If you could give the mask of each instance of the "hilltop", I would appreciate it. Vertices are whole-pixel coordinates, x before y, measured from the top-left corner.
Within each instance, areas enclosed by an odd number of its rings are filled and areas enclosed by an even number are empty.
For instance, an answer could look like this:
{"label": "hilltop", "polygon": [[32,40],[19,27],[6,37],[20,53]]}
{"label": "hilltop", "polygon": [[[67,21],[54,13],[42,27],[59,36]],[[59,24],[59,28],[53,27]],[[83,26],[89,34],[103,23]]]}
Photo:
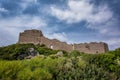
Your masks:
{"label": "hilltop", "polygon": [[[79,51],[65,52],[67,51],[57,50],[53,50],[46,47],[44,46],[46,45],[36,45],[36,46],[32,44],[14,44],[4,47],[0,47],[0,79],[5,80],[46,80],[65,80],[63,79],[72,80],[81,80],[85,79],[90,80],[99,80],[103,79],[104,80],[119,80],[120,78],[119,73],[120,75],[120,49],[116,49],[116,50],[101,54],[90,54],[80,53]],[[36,55],[36,54],[30,59],[28,59],[20,58],[20,55],[25,54],[29,56],[30,50],[28,49],[32,48],[34,48],[33,52],[36,53],[40,53]],[[61,56],[56,56],[56,54],[60,51],[62,51],[63,55]],[[31,53],[30,55],[32,55]]]}

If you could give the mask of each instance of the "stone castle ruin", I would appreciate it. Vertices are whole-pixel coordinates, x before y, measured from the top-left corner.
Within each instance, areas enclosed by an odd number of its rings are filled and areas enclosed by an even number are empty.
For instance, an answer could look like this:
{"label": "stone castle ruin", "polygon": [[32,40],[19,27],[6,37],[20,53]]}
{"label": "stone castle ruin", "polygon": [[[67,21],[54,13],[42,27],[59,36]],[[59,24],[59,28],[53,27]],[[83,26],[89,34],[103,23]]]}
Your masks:
{"label": "stone castle ruin", "polygon": [[41,31],[33,29],[34,30],[25,30],[24,32],[20,33],[19,38],[18,44],[19,42],[19,44],[23,44],[32,43],[36,45],[38,44],[42,45],[43,43],[45,46],[54,50],[63,50],[68,51],[77,50],[81,52],[88,53],[94,53],[92,54],[99,53],[103,53],[108,51],[108,45],[106,43],[102,42],[97,43],[97,42],[86,43],[74,44],[67,44],[66,42],[62,42],[56,39],[49,39],[45,37],[44,36]]}

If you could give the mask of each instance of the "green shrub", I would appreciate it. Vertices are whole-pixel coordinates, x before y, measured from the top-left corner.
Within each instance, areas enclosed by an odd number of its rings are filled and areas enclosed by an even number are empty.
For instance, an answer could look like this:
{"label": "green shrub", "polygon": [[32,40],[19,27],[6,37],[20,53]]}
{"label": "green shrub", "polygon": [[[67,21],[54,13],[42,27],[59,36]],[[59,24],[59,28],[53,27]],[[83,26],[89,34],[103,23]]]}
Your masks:
{"label": "green shrub", "polygon": [[76,50],[74,50],[67,55],[69,57],[75,57],[84,55],[85,54]]}
{"label": "green shrub", "polygon": [[27,54],[28,52],[28,48],[32,48],[31,47],[36,49],[36,47],[32,44],[14,44],[12,45],[0,48],[1,49],[0,54],[0,59],[10,60],[14,60],[19,59],[19,55],[23,54]]}
{"label": "green shrub", "polygon": [[49,48],[43,47],[38,47],[37,49],[39,53],[40,54],[48,56],[48,55],[55,54],[59,51],[56,50],[53,50]]}
{"label": "green shrub", "polygon": [[47,56],[53,54],[55,54],[59,51],[57,50],[53,50],[49,48],[47,48],[43,45],[39,45],[38,47],[38,45],[36,46],[32,44],[12,44],[14,45],[10,45],[5,47],[0,47],[0,59],[7,60],[16,60],[20,59],[20,60],[25,58],[19,55],[21,55],[28,56],[29,50],[27,49],[32,48],[33,48],[39,52],[39,54],[41,54]]}

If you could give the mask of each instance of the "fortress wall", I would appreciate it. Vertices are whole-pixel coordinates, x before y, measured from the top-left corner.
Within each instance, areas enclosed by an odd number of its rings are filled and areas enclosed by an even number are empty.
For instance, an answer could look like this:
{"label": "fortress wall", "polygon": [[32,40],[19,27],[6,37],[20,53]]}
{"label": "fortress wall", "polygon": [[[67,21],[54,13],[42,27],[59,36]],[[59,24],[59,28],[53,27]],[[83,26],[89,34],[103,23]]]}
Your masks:
{"label": "fortress wall", "polygon": [[81,52],[90,53],[103,53],[109,50],[108,49],[108,48],[106,44],[101,42],[100,43],[92,42],[90,43],[86,43],[82,44],[84,43],[80,44],[75,44],[74,46],[75,50],[77,50]]}
{"label": "fortress wall", "polygon": [[65,42],[61,42],[55,39],[54,40],[53,38],[51,46],[52,44],[53,48],[53,49],[60,50],[72,51],[73,50],[71,45],[70,45]]}
{"label": "fortress wall", "polygon": [[104,48],[105,52],[109,51],[108,45],[105,43],[104,44]]}
{"label": "fortress wall", "polygon": [[43,36],[42,32],[38,30],[25,30],[24,32],[20,33],[19,38],[18,44],[19,42],[19,44],[23,44],[32,43],[36,45],[39,44],[45,44],[46,46],[46,47],[56,50],[63,50],[68,51],[77,50],[81,52],[90,53],[95,53],[93,54],[98,53],[103,53],[108,51],[108,46],[107,44],[102,42],[98,43],[94,42],[88,43],[72,44],[74,45],[70,44],[65,43],[67,42],[62,42],[56,39],[49,39]]}
{"label": "fortress wall", "polygon": [[88,46],[88,44],[74,44],[73,47],[74,45],[74,50],[77,50],[81,52],[89,53],[90,52],[90,48],[86,46]]}
{"label": "fortress wall", "polygon": [[43,37],[41,37],[39,41],[40,41],[40,44],[44,44],[46,47],[50,48],[51,40],[47,38]]}
{"label": "fortress wall", "polygon": [[89,44],[90,48],[90,52],[91,51],[95,53],[104,53],[105,52],[104,47],[104,43],[91,43]]}
{"label": "fortress wall", "polygon": [[72,46],[67,44],[68,43],[62,42],[58,41],[60,40],[55,39],[51,40],[44,37],[41,37],[41,41],[40,39],[42,45],[43,44],[44,44],[49,48],[56,50],[62,50],[71,51],[72,50]]}

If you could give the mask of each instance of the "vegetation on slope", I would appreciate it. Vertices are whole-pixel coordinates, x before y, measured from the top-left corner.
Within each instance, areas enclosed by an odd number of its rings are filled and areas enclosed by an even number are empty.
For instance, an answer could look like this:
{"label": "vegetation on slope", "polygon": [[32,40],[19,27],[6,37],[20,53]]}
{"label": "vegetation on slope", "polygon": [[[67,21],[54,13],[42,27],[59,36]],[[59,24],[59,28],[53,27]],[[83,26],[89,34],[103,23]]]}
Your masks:
{"label": "vegetation on slope", "polygon": [[[115,51],[111,51],[103,54],[87,54],[81,53],[77,51],[72,51],[71,53],[65,52],[64,53],[63,57],[56,57],[54,56],[57,51],[55,50],[56,51],[47,48],[44,46],[35,46],[31,44],[26,44],[21,45],[17,44],[18,45],[14,45],[6,47],[1,47],[0,50],[0,59],[1,57],[0,64],[0,79],[5,80],[120,80],[120,49],[116,49]],[[31,48],[29,47],[33,47],[41,54],[45,56],[43,56],[39,55],[31,59],[17,60],[15,60],[18,55],[19,55],[18,53],[22,54],[27,53],[27,48]],[[14,52],[14,56],[13,54]]]}
{"label": "vegetation on slope", "polygon": [[36,46],[32,44],[12,44],[14,45],[10,45],[5,47],[0,47],[0,59],[7,60],[16,60],[21,59],[20,56],[20,55],[24,54],[28,55],[29,51],[29,48],[33,48],[39,52],[39,54],[43,55],[47,55],[54,54],[58,52],[57,50],[53,50],[45,47],[44,45],[40,45]]}

